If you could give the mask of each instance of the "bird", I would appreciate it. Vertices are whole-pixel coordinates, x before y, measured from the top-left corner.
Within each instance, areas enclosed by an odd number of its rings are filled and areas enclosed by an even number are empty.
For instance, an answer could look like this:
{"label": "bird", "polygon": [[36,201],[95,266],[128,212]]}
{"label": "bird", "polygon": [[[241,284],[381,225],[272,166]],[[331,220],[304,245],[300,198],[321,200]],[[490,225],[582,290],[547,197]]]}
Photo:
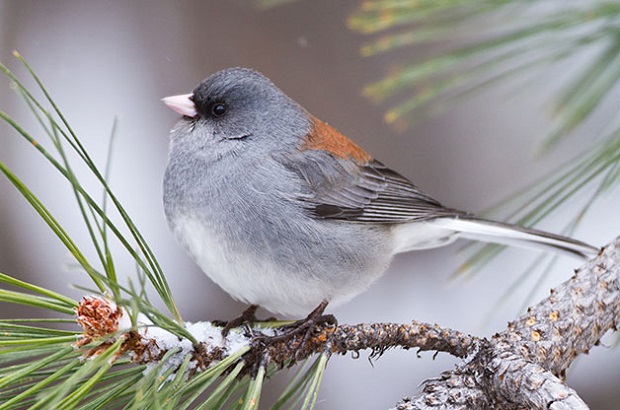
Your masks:
{"label": "bird", "polygon": [[234,298],[255,307],[260,306],[275,314],[300,317],[313,309],[321,314],[327,305],[334,307],[363,292],[384,273],[396,254],[447,245],[460,238],[543,249],[585,259],[597,254],[596,248],[578,240],[521,226],[479,218],[469,213],[445,206],[421,190],[411,181],[374,158],[358,145],[331,126],[314,116],[278,88],[263,74],[248,68],[233,67],[216,72],[198,84],[191,93],[166,97],[161,101],[182,116],[170,131],[169,155],[163,181],[163,204],[169,227],[197,264],[213,281]]}

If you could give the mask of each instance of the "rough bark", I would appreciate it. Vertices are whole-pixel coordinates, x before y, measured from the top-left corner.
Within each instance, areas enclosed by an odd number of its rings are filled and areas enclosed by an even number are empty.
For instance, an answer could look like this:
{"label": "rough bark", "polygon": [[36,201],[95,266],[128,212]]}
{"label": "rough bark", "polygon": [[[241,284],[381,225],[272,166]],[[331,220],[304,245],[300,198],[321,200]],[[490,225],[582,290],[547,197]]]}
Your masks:
{"label": "rough bark", "polygon": [[481,340],[477,351],[472,353],[465,362],[436,379],[426,381],[418,394],[401,400],[396,409],[401,410],[424,409],[532,409],[588,409],[587,405],[580,399],[576,392],[564,383],[564,374],[575,358],[597,345],[601,337],[609,330],[617,330],[620,316],[620,239],[617,239],[601,251],[598,256],[576,271],[572,277],[551,291],[548,297],[528,309],[527,313],[508,325],[506,329],[489,340]]}

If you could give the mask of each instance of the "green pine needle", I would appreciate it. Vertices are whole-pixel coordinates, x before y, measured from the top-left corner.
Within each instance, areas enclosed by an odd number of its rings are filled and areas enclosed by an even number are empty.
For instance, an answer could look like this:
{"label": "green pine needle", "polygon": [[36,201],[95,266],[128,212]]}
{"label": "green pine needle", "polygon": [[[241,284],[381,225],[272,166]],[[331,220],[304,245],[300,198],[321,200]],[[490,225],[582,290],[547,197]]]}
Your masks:
{"label": "green pine needle", "polygon": [[330,357],[328,353],[324,353],[319,356],[317,360],[316,369],[311,375],[311,379],[308,387],[304,401],[302,405],[302,410],[310,409],[314,409],[318,395],[319,390],[323,375],[325,371],[329,358]]}
{"label": "green pine needle", "polygon": [[[37,75],[19,53],[14,52],[15,56],[25,67],[46,98],[43,102],[39,101],[17,77],[5,66],[0,63],[0,69],[13,83],[18,91],[23,97],[51,141],[58,154],[58,160],[43,147],[41,142],[34,138],[7,114],[0,111],[0,117],[20,135],[30,142],[70,183],[84,221],[107,276],[107,285],[112,294],[118,296],[113,266],[110,262],[109,255],[107,228],[111,231],[148,277],[161,298],[179,323],[181,318],[163,273],[150,248],[118,199],[108,185],[104,177],[105,173],[100,171]],[[87,167],[99,182],[105,193],[104,205],[100,205],[84,190],[73,171],[63,146],[63,141]],[[111,201],[135,243],[130,243],[110,219],[104,209],[107,198]],[[48,212],[32,199],[35,196],[28,192],[26,197],[51,227],[61,231],[56,234],[63,237],[66,247],[72,243],[58,226]],[[102,291],[105,289],[99,273],[90,266],[78,250],[71,247],[70,250]],[[26,187],[13,175],[6,175],[20,191]],[[44,101],[52,107],[51,113],[44,107]],[[3,167],[2,171],[10,172]]]}
{"label": "green pine needle", "polygon": [[[240,376],[248,370],[241,358],[251,347],[246,346],[205,370],[194,373],[192,357],[188,355],[178,366],[168,363],[177,351],[171,350],[156,362],[148,366],[134,364],[122,355],[125,337],[112,337],[108,340],[90,340],[76,330],[58,329],[59,325],[71,325],[77,330],[76,313],[78,302],[58,293],[0,272],[0,284],[14,289],[0,287],[0,302],[24,305],[41,309],[52,315],[70,315],[69,319],[54,318],[42,319],[0,319],[0,410],[58,408],[87,410],[117,408],[134,409],[206,409],[227,407],[239,409],[257,409],[264,384],[278,369],[274,366],[259,368],[255,377]],[[16,91],[21,95],[47,140],[39,138],[0,109],[0,118],[20,137],[29,143],[65,179],[76,202],[96,256],[94,260],[89,260],[82,246],[70,236],[59,221],[29,187],[0,160],[0,171],[41,218],[68,250],[85,273],[89,275],[94,286],[78,287],[90,295],[113,301],[128,315],[135,329],[138,324],[138,315],[142,314],[153,324],[197,345],[198,341],[188,331],[181,320],[164,275],[148,245],[108,185],[112,144],[111,138],[105,171],[100,170],[40,80],[19,54],[14,55],[25,66],[45,98],[39,99],[5,66],[0,64],[0,70],[12,83]],[[138,279],[122,285],[118,281],[111,244],[115,240],[136,262]],[[103,195],[101,200],[85,189],[78,174],[74,171],[76,158],[99,182]],[[312,406],[316,399],[319,379],[310,371],[302,388],[309,391],[304,407]],[[145,289],[151,285],[168,308],[168,313],[162,312],[150,302]],[[73,347],[79,339],[89,344],[78,349]],[[111,132],[114,136],[116,121]]]}

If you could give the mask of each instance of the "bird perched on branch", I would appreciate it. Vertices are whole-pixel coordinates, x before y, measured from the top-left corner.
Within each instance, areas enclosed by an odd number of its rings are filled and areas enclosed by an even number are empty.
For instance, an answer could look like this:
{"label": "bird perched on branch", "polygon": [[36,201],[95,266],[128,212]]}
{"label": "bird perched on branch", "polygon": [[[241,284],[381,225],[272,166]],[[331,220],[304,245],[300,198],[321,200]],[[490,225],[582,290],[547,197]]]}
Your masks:
{"label": "bird perched on branch", "polygon": [[499,243],[539,248],[585,258],[595,254],[597,249],[580,241],[524,227],[486,220],[443,205],[423,192],[409,180],[375,159],[352,141],[289,98],[262,74],[246,68],[231,68],[216,73],[200,83],[192,93],[162,99],[168,106],[183,116],[171,131],[169,160],[164,179],[164,206],[170,228],[205,273],[234,298],[285,315],[303,315],[317,306],[320,314],[328,303],[339,304],[362,292],[385,271],[395,254],[446,245],[461,237]]}

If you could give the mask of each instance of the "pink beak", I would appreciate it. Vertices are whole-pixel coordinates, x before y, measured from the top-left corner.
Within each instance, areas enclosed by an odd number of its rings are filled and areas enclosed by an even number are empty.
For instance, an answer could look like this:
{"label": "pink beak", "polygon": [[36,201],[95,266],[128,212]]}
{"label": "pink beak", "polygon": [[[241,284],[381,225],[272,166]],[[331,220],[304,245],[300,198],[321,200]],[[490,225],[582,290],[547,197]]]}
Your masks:
{"label": "pink beak", "polygon": [[165,104],[173,110],[178,113],[184,116],[190,117],[194,117],[198,114],[194,102],[190,98],[194,94],[184,94],[180,95],[166,97],[161,100]]}

